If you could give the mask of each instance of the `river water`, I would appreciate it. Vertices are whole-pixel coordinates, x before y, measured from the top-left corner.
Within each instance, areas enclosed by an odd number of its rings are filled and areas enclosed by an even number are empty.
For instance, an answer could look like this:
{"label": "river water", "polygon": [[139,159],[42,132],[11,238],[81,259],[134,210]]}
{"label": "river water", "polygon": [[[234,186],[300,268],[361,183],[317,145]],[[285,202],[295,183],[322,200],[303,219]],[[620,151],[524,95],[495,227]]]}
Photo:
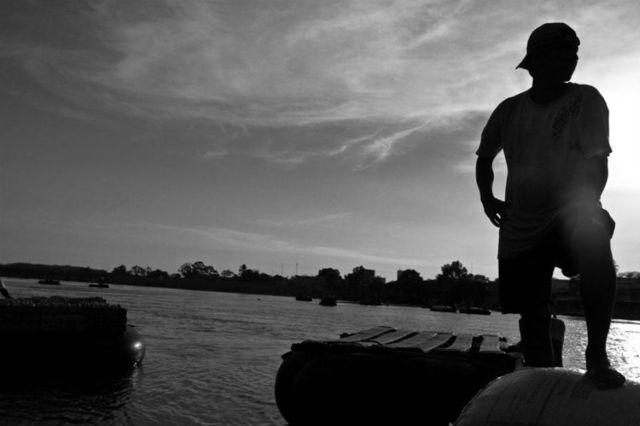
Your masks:
{"label": "river water", "polygon": [[[128,309],[128,322],[136,326],[145,339],[147,350],[144,362],[130,377],[81,383],[51,381],[0,387],[0,422],[95,423],[164,424],[285,425],[276,405],[273,391],[275,376],[283,354],[296,342],[306,339],[333,339],[343,332],[352,332],[378,325],[387,325],[406,329],[499,334],[514,342],[518,335],[517,316],[496,314],[485,316],[432,312],[423,308],[388,306],[366,306],[339,302],[337,307],[321,307],[315,302],[297,302],[293,298],[112,285],[109,289],[88,288],[87,284],[63,282],[61,286],[44,286],[33,280],[3,279],[13,297],[60,295],[82,297],[101,296]],[[630,380],[640,380],[640,321],[613,321],[609,343],[612,361]],[[583,355],[586,344],[585,324],[582,320],[562,317],[567,327],[564,356],[565,366],[574,369],[584,369]]]}

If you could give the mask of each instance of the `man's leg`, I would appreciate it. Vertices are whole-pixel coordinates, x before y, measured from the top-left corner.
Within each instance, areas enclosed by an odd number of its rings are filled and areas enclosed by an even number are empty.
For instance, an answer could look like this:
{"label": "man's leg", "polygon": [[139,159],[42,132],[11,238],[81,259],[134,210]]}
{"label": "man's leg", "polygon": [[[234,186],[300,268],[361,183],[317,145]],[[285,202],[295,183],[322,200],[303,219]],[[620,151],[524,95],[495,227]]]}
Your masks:
{"label": "man's leg", "polygon": [[550,333],[551,321],[551,316],[549,304],[551,280],[554,267],[552,262],[547,255],[547,250],[537,246],[515,259],[507,260],[501,260],[499,266],[500,292],[503,313],[516,312],[520,313],[521,317],[519,324],[525,362],[527,366],[538,367],[551,367],[555,365]]}
{"label": "man's leg", "polygon": [[606,349],[606,343],[610,325],[615,296],[616,274],[610,246],[610,231],[603,224],[596,222],[588,222],[577,227],[575,236],[573,249],[577,256],[577,264],[580,275],[580,290],[588,333],[588,345],[585,353],[587,370],[589,374],[599,388],[612,388],[621,386],[625,380],[623,376],[610,367]]}
{"label": "man's leg", "polygon": [[551,320],[551,316],[548,305],[531,310],[522,312],[519,323],[522,342],[524,350],[524,358],[526,366],[537,367],[551,367],[555,366],[555,359],[550,334]]}
{"label": "man's leg", "polygon": [[524,348],[524,357],[526,365],[534,367],[551,367],[555,366],[555,361],[551,339],[551,323],[550,300],[551,283],[554,266],[552,262],[546,258],[544,251],[539,251],[527,260],[527,268],[521,272],[529,276],[528,288],[524,302],[521,309],[520,330]]}

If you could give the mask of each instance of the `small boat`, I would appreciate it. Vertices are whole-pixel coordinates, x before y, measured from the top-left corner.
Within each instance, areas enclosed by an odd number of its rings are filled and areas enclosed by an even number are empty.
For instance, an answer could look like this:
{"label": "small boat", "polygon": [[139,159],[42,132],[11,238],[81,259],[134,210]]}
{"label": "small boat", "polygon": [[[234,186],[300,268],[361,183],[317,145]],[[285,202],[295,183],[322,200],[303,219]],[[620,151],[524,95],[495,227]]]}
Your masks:
{"label": "small boat", "polygon": [[430,308],[431,311],[440,312],[450,312],[454,313],[458,311],[457,310],[455,306],[451,305],[432,305]]}
{"label": "small boat", "polygon": [[319,303],[322,306],[335,306],[337,305],[337,301],[335,297],[329,296],[324,296],[326,297],[322,297]]}
{"label": "small boat", "polygon": [[52,285],[60,285],[60,281],[49,278],[46,278],[38,281],[39,284]]}
{"label": "small boat", "polygon": [[469,314],[484,315],[490,315],[491,313],[490,309],[479,307],[471,307],[467,308],[463,308],[459,310],[459,313]]}
{"label": "small boat", "polygon": [[89,287],[96,288],[109,288],[109,284],[102,282],[98,282],[100,283],[93,283],[89,284]]}
{"label": "small boat", "polygon": [[89,287],[98,288],[109,288],[109,284],[105,283],[103,278],[99,278],[96,282],[97,283],[93,283],[89,284]]}
{"label": "small boat", "polygon": [[300,301],[304,301],[308,302],[312,301],[312,297],[308,295],[300,294],[295,296],[295,300]]}

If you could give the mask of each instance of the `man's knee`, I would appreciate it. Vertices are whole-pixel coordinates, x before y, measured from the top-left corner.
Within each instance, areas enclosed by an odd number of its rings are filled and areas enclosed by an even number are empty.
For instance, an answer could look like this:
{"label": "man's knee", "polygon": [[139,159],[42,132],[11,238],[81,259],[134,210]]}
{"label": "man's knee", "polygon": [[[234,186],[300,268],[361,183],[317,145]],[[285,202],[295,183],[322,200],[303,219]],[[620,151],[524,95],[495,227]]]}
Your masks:
{"label": "man's knee", "polygon": [[585,220],[577,223],[574,226],[572,238],[576,244],[601,245],[609,245],[611,236],[610,228],[605,224],[599,221]]}
{"label": "man's knee", "polygon": [[609,246],[615,227],[615,222],[605,209],[599,209],[579,216],[575,220],[566,222],[567,228],[572,235],[570,239],[578,246],[596,247]]}
{"label": "man's knee", "polygon": [[606,265],[613,262],[611,251],[610,234],[606,226],[599,223],[584,223],[576,225],[571,240],[571,250],[576,260],[583,265]]}

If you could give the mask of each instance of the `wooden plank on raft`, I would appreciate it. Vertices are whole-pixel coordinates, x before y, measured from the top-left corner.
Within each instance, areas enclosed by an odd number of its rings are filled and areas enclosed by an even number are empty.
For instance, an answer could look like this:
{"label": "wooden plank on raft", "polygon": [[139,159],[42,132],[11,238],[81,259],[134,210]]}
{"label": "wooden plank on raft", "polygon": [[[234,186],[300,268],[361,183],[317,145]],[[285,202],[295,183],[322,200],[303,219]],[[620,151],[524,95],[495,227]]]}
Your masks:
{"label": "wooden plank on raft", "polygon": [[437,348],[438,351],[448,351],[467,352],[471,350],[473,342],[473,336],[470,334],[462,334],[458,335],[455,335],[455,339],[451,345],[447,347],[441,348]]}
{"label": "wooden plank on raft", "polygon": [[433,331],[428,331],[424,332],[420,332],[408,339],[388,345],[388,346],[393,347],[408,348],[412,348],[417,347],[435,338],[438,333]]}
{"label": "wooden plank on raft", "polygon": [[500,345],[499,336],[486,334],[482,335],[482,339],[479,350],[480,353],[503,353],[501,349],[500,350]]}
{"label": "wooden plank on raft", "polygon": [[406,348],[418,348],[425,352],[430,351],[448,342],[452,337],[452,333],[440,333],[429,331],[427,332],[421,332],[407,339],[387,345],[391,347]]}
{"label": "wooden plank on raft", "polygon": [[386,333],[378,337],[366,340],[369,342],[375,342],[381,345],[387,345],[391,343],[399,341],[410,337],[416,334],[416,331],[402,330],[396,330],[390,333]]}
{"label": "wooden plank on raft", "polygon": [[357,332],[351,335],[345,337],[338,340],[340,342],[349,343],[353,343],[358,342],[369,339],[375,338],[389,332],[395,331],[395,329],[391,327],[385,326],[378,326],[369,329]]}

